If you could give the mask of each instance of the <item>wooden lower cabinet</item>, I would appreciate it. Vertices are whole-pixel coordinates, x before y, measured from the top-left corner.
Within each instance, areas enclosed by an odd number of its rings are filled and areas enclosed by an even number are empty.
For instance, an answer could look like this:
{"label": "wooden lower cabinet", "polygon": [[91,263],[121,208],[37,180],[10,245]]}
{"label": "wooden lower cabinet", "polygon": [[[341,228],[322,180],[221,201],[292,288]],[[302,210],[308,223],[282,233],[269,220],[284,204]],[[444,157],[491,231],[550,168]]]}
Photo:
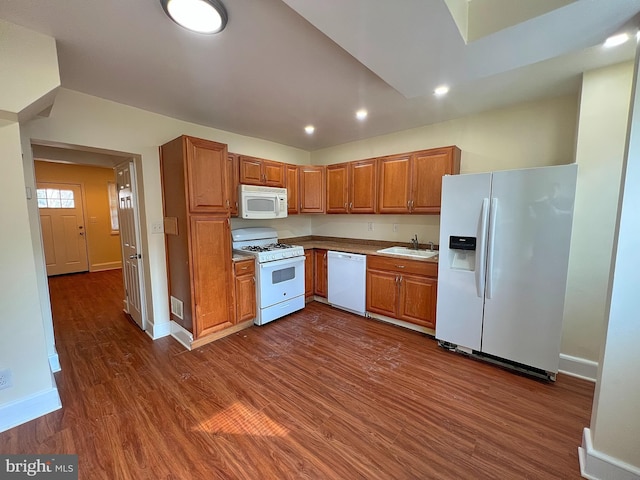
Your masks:
{"label": "wooden lower cabinet", "polygon": [[190,221],[191,251],[191,260],[193,280],[192,287],[194,291],[193,320],[194,338],[198,338],[228,327],[234,324],[231,283],[231,266],[230,255],[231,251],[229,222],[226,216],[216,217],[200,215],[192,215]]}
{"label": "wooden lower cabinet", "polygon": [[425,327],[435,329],[436,319],[437,263],[423,262],[374,256],[367,256],[367,266],[366,309],[370,312],[379,314]]}
{"label": "wooden lower cabinet", "polygon": [[314,296],[314,250],[306,250],[305,253],[305,298],[307,299]]}
{"label": "wooden lower cabinet", "polygon": [[328,293],[327,258],[327,249],[314,249],[314,295],[326,298]]}
{"label": "wooden lower cabinet", "polygon": [[251,257],[250,259],[238,261],[234,263],[235,295],[236,312],[235,321],[237,323],[255,319],[256,315],[256,290],[255,267],[255,260]]}

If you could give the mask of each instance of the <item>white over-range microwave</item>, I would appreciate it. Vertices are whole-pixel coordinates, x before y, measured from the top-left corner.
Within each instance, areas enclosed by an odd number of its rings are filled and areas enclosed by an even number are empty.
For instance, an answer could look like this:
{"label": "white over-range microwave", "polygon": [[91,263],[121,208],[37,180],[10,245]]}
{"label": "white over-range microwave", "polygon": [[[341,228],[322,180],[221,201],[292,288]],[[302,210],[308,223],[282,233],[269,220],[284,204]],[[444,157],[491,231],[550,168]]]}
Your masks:
{"label": "white over-range microwave", "polygon": [[287,189],[283,188],[259,186],[240,184],[238,193],[239,203],[239,214],[240,218],[251,219],[265,219],[282,218],[287,217]]}

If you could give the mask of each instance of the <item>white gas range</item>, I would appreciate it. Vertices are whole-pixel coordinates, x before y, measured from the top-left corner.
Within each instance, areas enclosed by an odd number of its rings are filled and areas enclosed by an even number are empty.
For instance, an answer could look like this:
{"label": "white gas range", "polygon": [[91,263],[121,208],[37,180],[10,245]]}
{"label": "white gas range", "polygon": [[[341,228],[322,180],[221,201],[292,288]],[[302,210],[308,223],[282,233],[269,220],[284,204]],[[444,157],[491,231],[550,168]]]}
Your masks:
{"label": "white gas range", "polygon": [[254,256],[257,262],[256,275],[257,291],[256,289],[257,308],[256,325],[262,325],[305,307],[305,273],[304,268],[305,260],[303,247],[278,243],[277,233],[274,229],[266,227],[250,227],[232,230],[232,244],[234,252]]}

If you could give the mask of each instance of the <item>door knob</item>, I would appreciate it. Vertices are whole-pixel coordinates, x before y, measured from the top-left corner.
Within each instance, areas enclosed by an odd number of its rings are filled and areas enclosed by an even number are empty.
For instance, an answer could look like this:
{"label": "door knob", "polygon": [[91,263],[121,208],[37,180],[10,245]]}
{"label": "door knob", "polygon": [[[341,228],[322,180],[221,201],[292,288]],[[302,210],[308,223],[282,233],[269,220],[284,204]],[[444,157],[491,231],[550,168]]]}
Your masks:
{"label": "door knob", "polygon": [[141,254],[133,254],[135,255],[130,255],[129,258],[132,259],[141,259]]}

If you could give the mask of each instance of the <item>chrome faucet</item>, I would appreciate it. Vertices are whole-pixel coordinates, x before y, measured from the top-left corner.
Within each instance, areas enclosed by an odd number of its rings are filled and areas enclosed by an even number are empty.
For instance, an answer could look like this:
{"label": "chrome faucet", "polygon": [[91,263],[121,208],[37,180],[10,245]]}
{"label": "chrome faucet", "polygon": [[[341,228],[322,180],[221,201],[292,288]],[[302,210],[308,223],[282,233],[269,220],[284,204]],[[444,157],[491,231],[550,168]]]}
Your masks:
{"label": "chrome faucet", "polygon": [[431,240],[429,243],[428,241],[430,251],[432,251],[433,253],[434,249],[434,244]]}
{"label": "chrome faucet", "polygon": [[412,248],[415,250],[418,250],[419,246],[419,244],[417,234],[415,234],[414,238],[411,239]]}

